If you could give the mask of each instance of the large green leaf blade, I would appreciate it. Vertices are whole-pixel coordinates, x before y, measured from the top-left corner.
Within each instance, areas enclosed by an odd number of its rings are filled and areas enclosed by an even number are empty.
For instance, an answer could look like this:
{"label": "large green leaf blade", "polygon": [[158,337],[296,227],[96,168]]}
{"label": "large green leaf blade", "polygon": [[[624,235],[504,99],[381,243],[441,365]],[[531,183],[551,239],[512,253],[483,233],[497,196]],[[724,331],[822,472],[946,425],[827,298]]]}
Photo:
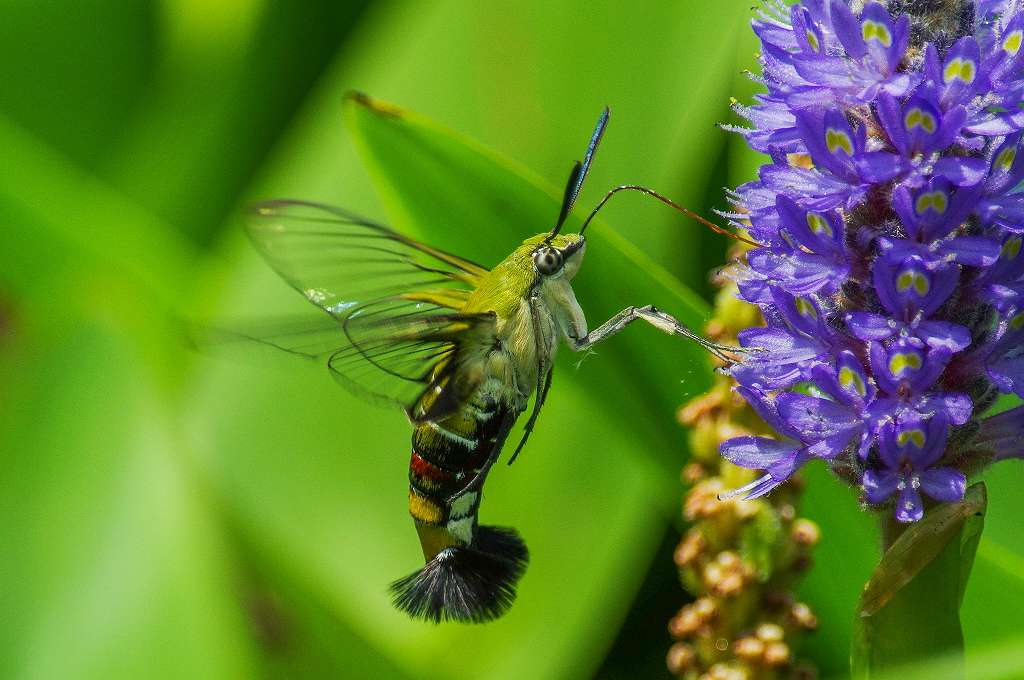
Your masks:
{"label": "large green leaf blade", "polygon": [[256,672],[256,653],[233,591],[236,576],[212,508],[198,490],[180,451],[168,404],[142,346],[159,325],[115,274],[107,270],[107,281],[94,269],[90,281],[72,278],[67,286],[47,287],[61,299],[74,300],[61,311],[70,317],[48,322],[48,311],[31,305],[18,307],[18,340],[31,338],[31,346],[5,346],[11,353],[0,363],[5,399],[18,406],[0,421],[0,445],[5,471],[0,484],[5,506],[0,515],[0,548],[7,557],[0,566],[0,579],[5,585],[0,596],[0,676],[24,678],[248,678]]}
{"label": "large green leaf blade", "polygon": [[885,553],[861,596],[851,659],[854,678],[870,678],[928,657],[962,658],[955,676],[963,677],[963,636],[960,625],[959,610],[982,531],[987,502],[985,487],[980,483],[969,488],[962,502],[938,506],[928,512],[924,519],[908,528]]}

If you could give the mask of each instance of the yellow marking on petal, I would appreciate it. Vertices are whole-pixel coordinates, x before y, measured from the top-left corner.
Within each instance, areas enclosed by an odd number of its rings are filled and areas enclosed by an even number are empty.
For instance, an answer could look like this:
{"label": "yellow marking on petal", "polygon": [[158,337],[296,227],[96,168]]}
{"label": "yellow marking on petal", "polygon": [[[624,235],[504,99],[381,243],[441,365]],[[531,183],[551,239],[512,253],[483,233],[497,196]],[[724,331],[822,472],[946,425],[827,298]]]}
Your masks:
{"label": "yellow marking on petal", "polygon": [[794,300],[795,306],[799,314],[804,317],[817,318],[817,312],[813,304],[805,298],[799,297],[795,297]]}
{"label": "yellow marking on petal", "polygon": [[1002,44],[1003,50],[1012,56],[1017,54],[1021,47],[1024,36],[1024,32],[1021,30],[1015,30],[1006,36]]}
{"label": "yellow marking on petal", "polygon": [[1024,326],[1024,312],[1019,312],[1010,319],[1009,325],[1012,330],[1018,330]]}
{"label": "yellow marking on petal", "polygon": [[888,48],[892,45],[892,36],[887,27],[882,23],[870,20],[865,20],[862,24],[862,36],[864,41],[877,40],[883,47]]}
{"label": "yellow marking on petal", "polygon": [[824,234],[830,237],[833,237],[833,231],[826,218],[819,214],[812,212],[808,212],[806,218],[808,226],[813,233],[818,234]]}
{"label": "yellow marking on petal", "polygon": [[931,209],[940,215],[944,214],[948,206],[948,197],[946,193],[940,190],[929,192],[925,192],[918,196],[915,203],[915,210],[918,215],[921,215],[928,210]]}
{"label": "yellow marking on petal", "polygon": [[896,353],[890,358],[889,365],[889,370],[891,374],[898,377],[909,369],[920,369],[922,365],[922,359],[920,355],[912,352],[906,353]]}
{"label": "yellow marking on petal", "polygon": [[840,148],[849,156],[853,156],[853,145],[852,141],[847,133],[841,130],[837,130],[833,128],[828,128],[826,132],[826,144],[830,153],[835,154]]}
{"label": "yellow marking on petal", "polygon": [[1009,171],[1016,157],[1016,148],[1012,147],[1006,147],[997,156],[993,164],[993,168],[1003,171]]}
{"label": "yellow marking on petal", "polygon": [[926,440],[926,436],[924,431],[920,429],[912,429],[910,430],[906,430],[900,433],[897,438],[898,444],[901,446],[905,446],[909,440],[919,449],[923,448]]}
{"label": "yellow marking on petal", "polygon": [[947,85],[954,80],[958,79],[968,84],[972,83],[975,77],[975,63],[971,60],[960,57],[956,57],[947,64],[944,70],[944,81]]}
{"label": "yellow marking on petal", "polygon": [[897,278],[897,291],[903,294],[912,288],[920,297],[926,295],[930,288],[930,283],[926,276],[920,272],[913,270],[907,270],[900,273]]}
{"label": "yellow marking on petal", "polygon": [[907,112],[904,117],[905,130],[912,132],[916,127],[920,127],[930,134],[934,133],[937,128],[937,122],[932,114],[919,108],[915,107]]}
{"label": "yellow marking on petal", "polygon": [[1022,239],[1018,235],[1007,239],[1001,248],[1000,257],[1007,260],[1013,260],[1019,255],[1022,245]]}
{"label": "yellow marking on petal", "polygon": [[841,386],[846,389],[850,389],[852,387],[855,392],[862,397],[866,396],[866,387],[862,378],[859,374],[848,366],[845,366],[840,369],[839,376],[839,381]]}
{"label": "yellow marking on petal", "polygon": [[805,32],[806,39],[808,43],[812,50],[816,52],[820,52],[820,44],[817,37],[814,32],[807,28]]}

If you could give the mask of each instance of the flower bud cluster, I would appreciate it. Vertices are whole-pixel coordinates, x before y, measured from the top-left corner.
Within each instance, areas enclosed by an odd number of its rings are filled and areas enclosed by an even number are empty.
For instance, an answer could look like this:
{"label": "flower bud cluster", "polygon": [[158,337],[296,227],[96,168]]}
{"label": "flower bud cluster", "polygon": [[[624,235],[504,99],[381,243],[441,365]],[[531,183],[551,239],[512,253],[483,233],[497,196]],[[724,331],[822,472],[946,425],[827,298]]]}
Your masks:
{"label": "flower bud cluster", "polygon": [[[736,497],[720,501],[720,494],[751,479],[754,473],[722,460],[718,455],[719,443],[732,437],[766,431],[766,426],[733,389],[735,380],[721,373],[710,390],[680,408],[679,418],[688,428],[692,458],[681,474],[689,489],[683,501],[683,515],[689,527],[673,554],[683,587],[696,598],[672,618],[667,626],[673,641],[666,662],[673,675],[690,680],[750,680],[813,676],[806,665],[795,660],[794,646],[802,633],[816,628],[817,620],[807,605],[797,601],[791,590],[797,577],[811,565],[810,552],[821,534],[814,522],[797,517],[796,504],[800,491],[794,484],[769,498],[747,500]],[[759,309],[736,298],[736,284],[721,279],[722,288],[717,300],[715,317],[708,323],[707,334],[721,342],[733,342],[739,329],[759,323]]]}

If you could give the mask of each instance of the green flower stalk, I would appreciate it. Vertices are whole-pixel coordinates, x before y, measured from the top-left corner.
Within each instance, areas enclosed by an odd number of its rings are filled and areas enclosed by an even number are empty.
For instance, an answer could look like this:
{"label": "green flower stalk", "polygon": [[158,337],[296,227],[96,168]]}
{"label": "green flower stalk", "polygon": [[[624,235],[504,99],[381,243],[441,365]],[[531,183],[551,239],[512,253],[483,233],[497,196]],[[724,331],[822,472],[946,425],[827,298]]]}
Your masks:
{"label": "green flower stalk", "polygon": [[[798,601],[792,591],[795,581],[811,565],[810,552],[819,539],[818,525],[797,515],[800,484],[787,485],[770,496],[749,500],[735,497],[719,501],[719,494],[749,483],[755,473],[723,460],[718,453],[721,442],[734,437],[768,432],[768,427],[733,389],[735,380],[720,373],[711,389],[680,408],[679,419],[688,428],[692,460],[682,471],[683,482],[691,486],[683,501],[683,515],[690,527],[675,550],[674,558],[684,589],[696,598],[671,618],[668,627],[674,642],[667,655],[668,670],[678,677],[690,680],[753,680],[815,676],[814,668],[795,659],[795,649],[801,635],[817,627],[816,617],[807,605]],[[738,331],[762,323],[758,308],[737,298],[735,283],[720,279],[714,314],[706,329],[708,336],[722,343],[734,342]]]}

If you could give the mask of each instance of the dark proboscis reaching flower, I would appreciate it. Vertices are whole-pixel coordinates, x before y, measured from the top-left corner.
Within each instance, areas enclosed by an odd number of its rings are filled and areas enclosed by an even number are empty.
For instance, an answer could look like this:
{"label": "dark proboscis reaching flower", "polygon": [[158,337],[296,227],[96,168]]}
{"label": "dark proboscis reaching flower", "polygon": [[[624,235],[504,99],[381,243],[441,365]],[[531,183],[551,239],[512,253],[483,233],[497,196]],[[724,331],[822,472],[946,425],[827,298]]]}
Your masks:
{"label": "dark proboscis reaching flower", "polygon": [[898,521],[921,519],[926,497],[936,502],[953,502],[963,497],[966,476],[995,461],[1024,455],[1024,406],[992,417],[986,414],[1001,392],[1024,396],[1024,79],[1024,1],[987,0],[934,3],[803,0],[792,6],[772,4],[752,24],[762,43],[764,94],[736,110],[753,128],[730,128],[744,135],[752,148],[770,155],[757,180],[735,189],[733,220],[761,243],[735,271],[740,297],[761,307],[767,325],[742,331],[739,342],[752,351],[731,371],[745,400],[779,433],[777,438],[741,436],[722,443],[721,452],[728,461],[765,472],[738,492],[754,498],[769,492],[809,461],[822,458],[847,482],[861,486],[869,504],[893,503]]}

